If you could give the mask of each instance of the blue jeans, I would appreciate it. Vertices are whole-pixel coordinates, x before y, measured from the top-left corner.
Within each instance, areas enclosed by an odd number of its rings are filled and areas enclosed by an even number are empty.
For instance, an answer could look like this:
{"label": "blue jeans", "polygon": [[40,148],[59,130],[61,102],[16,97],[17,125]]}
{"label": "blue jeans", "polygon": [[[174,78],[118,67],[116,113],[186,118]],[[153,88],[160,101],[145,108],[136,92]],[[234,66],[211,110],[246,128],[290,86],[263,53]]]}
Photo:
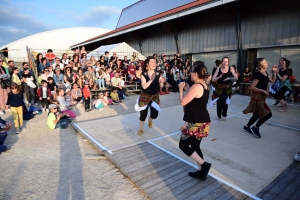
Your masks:
{"label": "blue jeans", "polygon": [[56,125],[55,129],[66,129],[67,128],[69,123],[67,119],[60,119],[58,123]]}
{"label": "blue jeans", "polygon": [[[97,82],[99,86],[99,89],[105,87],[104,79],[98,79]],[[101,87],[101,85],[102,85],[102,86]]]}
{"label": "blue jeans", "polygon": [[0,152],[2,152],[6,150],[7,148],[7,147],[3,145],[5,140],[6,140],[7,134],[6,132],[0,132]]}

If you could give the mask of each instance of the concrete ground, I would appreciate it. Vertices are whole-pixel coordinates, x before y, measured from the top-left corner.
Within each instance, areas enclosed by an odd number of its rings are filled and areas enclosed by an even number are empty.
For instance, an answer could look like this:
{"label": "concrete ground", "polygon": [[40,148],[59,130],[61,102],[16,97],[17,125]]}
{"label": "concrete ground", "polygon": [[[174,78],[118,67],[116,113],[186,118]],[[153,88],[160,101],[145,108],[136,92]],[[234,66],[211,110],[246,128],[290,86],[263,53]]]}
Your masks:
{"label": "concrete ground", "polygon": [[[13,147],[9,152],[0,154],[1,163],[0,168],[0,199],[111,199],[146,199],[143,193],[139,190],[108,161],[102,158],[98,151],[89,143],[84,140],[70,127],[65,130],[49,130],[46,125],[47,114],[44,113],[27,122],[27,130],[16,136],[13,128],[10,132],[5,145]],[[247,119],[243,118],[252,116],[239,113],[245,108],[249,101],[247,96],[234,95],[229,109],[227,121],[214,122],[215,116],[215,108],[208,107],[213,122],[210,136],[201,143],[205,159],[213,164],[211,173],[249,192],[256,194],[292,163],[294,153],[299,150],[300,137],[299,104],[291,105],[287,113],[278,113],[276,106],[270,106],[273,112],[273,118],[261,128],[262,138],[257,139],[241,130]],[[84,112],[83,108],[74,108],[78,116],[73,122],[81,126],[104,146],[111,150],[150,140],[161,147],[191,162],[178,148],[179,128],[182,124],[182,108],[179,104],[177,92],[169,95],[161,96],[162,111],[154,122],[153,130],[146,127],[144,135],[140,136],[136,135],[138,128],[138,115],[134,110],[135,101],[138,95],[131,95],[130,100],[126,100],[121,104],[108,107],[101,111],[94,110],[88,113]],[[14,120],[9,112],[1,117],[11,122]],[[266,103],[271,104],[275,101],[270,98]]]}
{"label": "concrete ground", "polygon": [[[299,114],[300,107],[296,104],[292,105],[285,114],[276,111],[280,108],[272,105],[275,101],[271,98],[266,101],[273,112],[273,117],[265,124],[261,128],[262,139],[254,138],[252,134],[246,133],[242,130],[243,126],[247,124],[248,120],[251,115],[244,115],[241,111],[246,107],[249,102],[249,96],[234,95],[229,107],[228,116],[226,121],[217,121],[215,107],[208,107],[209,112],[212,120],[211,132],[208,138],[204,139],[201,145],[206,160],[213,164],[211,174],[252,194],[257,194],[292,163],[294,153],[299,150],[300,139],[299,135],[300,131]],[[155,120],[153,129],[145,128],[145,132],[142,136],[136,135],[139,128],[138,122],[138,113],[78,122],[74,125],[79,127],[107,149],[111,151],[147,141],[150,141],[169,152],[178,156],[186,161],[194,163],[191,159],[185,156],[178,147],[178,142],[180,137],[179,128],[182,124],[183,109],[178,103],[178,94],[172,94],[168,96],[162,96],[162,104],[163,108],[157,120]],[[99,130],[97,126],[101,124],[103,127]],[[168,107],[163,107],[167,105],[171,105]]]}

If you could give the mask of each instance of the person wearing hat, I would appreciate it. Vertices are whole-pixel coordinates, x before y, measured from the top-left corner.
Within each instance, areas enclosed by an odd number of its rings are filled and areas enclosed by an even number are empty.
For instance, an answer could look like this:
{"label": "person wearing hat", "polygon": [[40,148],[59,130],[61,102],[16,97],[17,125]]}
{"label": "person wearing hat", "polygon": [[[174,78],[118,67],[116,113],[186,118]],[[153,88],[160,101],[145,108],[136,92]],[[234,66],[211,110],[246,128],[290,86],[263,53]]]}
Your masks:
{"label": "person wearing hat", "polygon": [[49,112],[47,120],[47,124],[50,129],[55,129],[57,128],[62,129],[66,129],[68,125],[68,121],[66,120],[64,120],[60,119],[60,115],[56,115],[57,111],[57,106],[54,104],[50,104],[49,107],[50,112]]}

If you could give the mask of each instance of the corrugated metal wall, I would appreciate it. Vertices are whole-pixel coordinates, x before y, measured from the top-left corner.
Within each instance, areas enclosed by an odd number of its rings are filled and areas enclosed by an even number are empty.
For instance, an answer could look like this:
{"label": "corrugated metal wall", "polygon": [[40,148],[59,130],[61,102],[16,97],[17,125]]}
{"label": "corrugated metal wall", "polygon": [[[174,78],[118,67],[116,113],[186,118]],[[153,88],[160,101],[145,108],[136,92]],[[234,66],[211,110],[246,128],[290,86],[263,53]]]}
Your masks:
{"label": "corrugated metal wall", "polygon": [[141,53],[140,51],[140,47],[137,39],[136,39],[129,35],[125,35],[127,36],[124,36],[124,42],[125,40],[127,44],[136,50],[140,53]]}
{"label": "corrugated metal wall", "polygon": [[290,2],[287,6],[283,1],[280,6],[276,5],[271,5],[266,9],[259,9],[252,13],[248,16],[242,19],[243,48],[255,48],[271,46],[288,45],[294,45],[300,43],[300,21],[299,0],[297,5],[297,1]]}

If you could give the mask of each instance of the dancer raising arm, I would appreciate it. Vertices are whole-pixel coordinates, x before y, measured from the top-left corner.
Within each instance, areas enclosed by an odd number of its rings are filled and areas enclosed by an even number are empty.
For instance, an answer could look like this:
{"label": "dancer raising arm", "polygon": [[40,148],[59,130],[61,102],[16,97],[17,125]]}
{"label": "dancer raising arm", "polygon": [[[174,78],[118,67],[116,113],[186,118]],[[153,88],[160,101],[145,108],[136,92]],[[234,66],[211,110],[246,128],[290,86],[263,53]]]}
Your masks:
{"label": "dancer raising arm", "polygon": [[181,129],[182,132],[179,144],[179,148],[188,156],[195,160],[199,168],[199,170],[195,172],[189,172],[188,175],[192,177],[202,179],[200,180],[205,180],[211,166],[211,164],[204,161],[204,157],[200,148],[200,143],[203,137],[207,137],[209,133],[210,125],[210,118],[209,114],[207,110],[207,106],[209,95],[209,90],[205,80],[209,75],[206,67],[202,62],[194,62],[194,66],[191,73],[191,79],[194,83],[188,91],[184,97],[183,90],[186,85],[185,81],[179,84],[179,92],[180,102],[183,107],[184,105],[184,117],[183,119],[185,122]]}
{"label": "dancer raising arm", "polygon": [[[256,138],[262,138],[259,131],[259,127],[265,122],[272,117],[271,111],[265,102],[268,95],[269,97],[268,86],[268,82],[275,82],[276,78],[276,72],[278,68],[275,64],[272,69],[273,76],[271,78],[266,71],[268,67],[268,62],[263,58],[257,58],[255,62],[255,67],[260,69],[253,74],[253,81],[250,86],[250,90],[252,91],[251,98],[250,102],[248,106],[243,112],[244,114],[253,113],[253,115],[246,126],[242,129],[246,132],[252,133]],[[257,121],[256,125],[251,128],[250,127]]]}
{"label": "dancer raising arm", "polygon": [[138,132],[139,135],[143,134],[143,130],[145,119],[146,119],[149,107],[150,107],[150,116],[148,119],[148,124],[149,128],[152,128],[153,124],[153,119],[156,119],[160,110],[160,108],[159,103],[160,105],[159,94],[160,89],[159,87],[161,83],[165,82],[165,78],[161,77],[160,76],[159,72],[155,72],[156,66],[156,60],[153,56],[149,56],[145,61],[144,63],[144,67],[143,72],[141,75],[141,81],[142,91],[139,98],[137,100],[137,104],[135,105],[135,109],[136,111],[140,111],[140,129]]}

